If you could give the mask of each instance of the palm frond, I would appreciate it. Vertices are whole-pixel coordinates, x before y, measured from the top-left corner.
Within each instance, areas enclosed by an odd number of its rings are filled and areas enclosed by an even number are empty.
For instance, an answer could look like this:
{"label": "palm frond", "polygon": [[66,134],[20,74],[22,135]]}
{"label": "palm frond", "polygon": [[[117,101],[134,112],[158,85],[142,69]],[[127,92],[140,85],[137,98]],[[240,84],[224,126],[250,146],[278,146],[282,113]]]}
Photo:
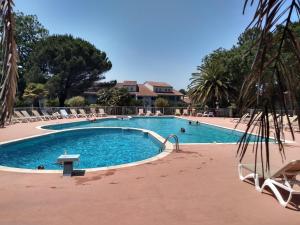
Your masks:
{"label": "palm frond", "polygon": [[[261,31],[255,45],[257,49],[249,75],[245,80],[242,87],[239,100],[239,107],[243,113],[249,108],[254,108],[254,112],[249,121],[243,137],[241,138],[237,153],[241,161],[244,157],[246,152],[249,147],[250,133],[255,131],[258,135],[253,147],[255,154],[255,162],[261,161],[263,167],[266,171],[270,169],[270,150],[269,145],[271,133],[275,138],[283,160],[285,156],[284,147],[284,142],[283,121],[285,116],[288,123],[288,128],[291,132],[294,139],[294,135],[289,116],[289,109],[299,110],[296,101],[295,85],[296,75],[288,66],[289,62],[283,57],[283,52],[284,48],[288,47],[294,55],[298,65],[300,64],[299,42],[291,29],[292,19],[295,15],[299,14],[300,4],[298,0],[284,1],[286,0],[252,0],[251,2],[245,0],[244,10],[250,5],[256,5],[256,9],[253,18],[248,27],[258,29]],[[288,106],[286,99],[286,92],[292,98]]]}

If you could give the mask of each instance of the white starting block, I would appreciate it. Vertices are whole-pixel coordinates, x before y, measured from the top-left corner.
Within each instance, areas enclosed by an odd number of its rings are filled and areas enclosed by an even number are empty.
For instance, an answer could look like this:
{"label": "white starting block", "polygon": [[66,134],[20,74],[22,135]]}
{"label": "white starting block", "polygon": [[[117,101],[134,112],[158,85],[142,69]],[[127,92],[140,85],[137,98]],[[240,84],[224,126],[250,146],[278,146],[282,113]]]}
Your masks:
{"label": "white starting block", "polygon": [[57,159],[57,163],[62,164],[63,164],[63,175],[66,176],[71,176],[73,171],[73,165],[75,161],[79,161],[80,155],[81,154],[73,154],[71,155],[66,154],[59,156]]}

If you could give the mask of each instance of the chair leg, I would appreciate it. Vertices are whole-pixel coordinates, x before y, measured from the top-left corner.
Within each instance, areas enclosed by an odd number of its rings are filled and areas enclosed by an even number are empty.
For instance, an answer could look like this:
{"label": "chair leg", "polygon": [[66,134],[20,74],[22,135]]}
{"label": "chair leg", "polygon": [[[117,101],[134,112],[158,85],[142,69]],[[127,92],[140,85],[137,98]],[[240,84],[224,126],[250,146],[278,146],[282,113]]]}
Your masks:
{"label": "chair leg", "polygon": [[271,179],[266,179],[262,186],[261,191],[262,193],[263,191],[263,190],[267,185],[270,188],[279,202],[281,206],[286,207],[291,200],[292,198],[293,192],[294,191],[289,188],[288,189],[290,190],[284,189],[287,190],[289,192],[289,196],[288,196],[287,200],[284,200],[281,194],[276,186]]}
{"label": "chair leg", "polygon": [[245,181],[243,180],[250,179],[254,179],[255,188],[258,192],[259,191],[261,190],[259,182],[259,176],[257,174],[253,173],[248,174],[244,176],[243,173],[243,168],[242,164],[239,164],[238,167],[238,171],[240,180]]}

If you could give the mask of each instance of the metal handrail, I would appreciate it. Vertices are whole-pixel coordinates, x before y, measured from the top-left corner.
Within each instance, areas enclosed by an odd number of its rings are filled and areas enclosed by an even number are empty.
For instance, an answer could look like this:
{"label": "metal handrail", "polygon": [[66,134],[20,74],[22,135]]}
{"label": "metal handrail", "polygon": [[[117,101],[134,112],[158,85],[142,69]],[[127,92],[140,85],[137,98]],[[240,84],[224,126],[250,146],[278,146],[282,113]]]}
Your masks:
{"label": "metal handrail", "polygon": [[167,138],[166,137],[160,149],[160,152],[162,152],[164,147],[165,147],[166,142],[171,138],[174,138],[175,142],[175,145],[176,151],[179,151],[179,141],[178,136],[174,134],[170,134]]}

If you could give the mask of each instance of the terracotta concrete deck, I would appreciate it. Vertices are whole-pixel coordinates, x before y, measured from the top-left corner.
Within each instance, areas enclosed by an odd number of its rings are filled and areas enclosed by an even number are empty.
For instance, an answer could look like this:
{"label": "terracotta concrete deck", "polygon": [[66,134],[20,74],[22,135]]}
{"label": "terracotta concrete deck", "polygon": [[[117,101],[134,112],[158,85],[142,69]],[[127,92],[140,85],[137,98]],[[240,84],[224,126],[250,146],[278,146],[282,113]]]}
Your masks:
{"label": "terracotta concrete deck", "polygon": [[[121,224],[127,225],[194,224],[208,225],[229,224],[250,225],[254,224],[273,225],[281,224],[300,225],[300,212],[292,209],[286,209],[280,206],[272,195],[266,193],[261,194],[256,191],[253,186],[239,180],[237,174],[236,145],[225,145],[187,145],[181,146],[181,152],[172,154],[160,160],[139,166],[107,171],[88,173],[81,177],[66,178],[56,174],[28,174],[9,172],[0,172],[0,224],[6,225],[65,224]],[[0,130],[0,141],[4,141],[45,132],[34,127],[50,122],[35,122],[27,124],[16,124]],[[286,147],[287,160],[300,157],[300,148],[297,142]],[[229,127],[234,127],[228,119],[218,118],[199,118],[203,122],[207,122]],[[281,161],[278,152],[274,150],[271,163],[281,165]],[[252,154],[247,154],[246,160],[252,161]],[[300,204],[299,199],[294,199],[294,202]],[[60,120],[49,123],[63,122]],[[299,141],[300,135],[296,134]],[[270,147],[275,150],[275,146]]]}

